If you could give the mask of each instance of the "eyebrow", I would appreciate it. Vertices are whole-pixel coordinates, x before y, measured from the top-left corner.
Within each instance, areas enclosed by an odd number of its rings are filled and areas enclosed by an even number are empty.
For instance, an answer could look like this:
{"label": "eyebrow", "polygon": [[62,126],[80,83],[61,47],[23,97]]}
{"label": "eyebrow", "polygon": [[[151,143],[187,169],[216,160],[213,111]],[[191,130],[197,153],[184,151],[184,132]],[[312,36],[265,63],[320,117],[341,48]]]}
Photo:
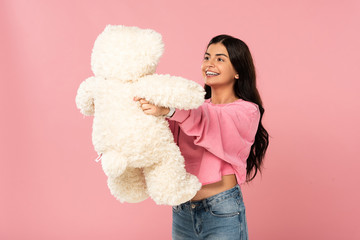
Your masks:
{"label": "eyebrow", "polygon": [[[225,54],[215,54],[215,56],[224,56],[228,58],[229,57]],[[211,56],[212,55],[206,52],[205,55],[207,55]]]}

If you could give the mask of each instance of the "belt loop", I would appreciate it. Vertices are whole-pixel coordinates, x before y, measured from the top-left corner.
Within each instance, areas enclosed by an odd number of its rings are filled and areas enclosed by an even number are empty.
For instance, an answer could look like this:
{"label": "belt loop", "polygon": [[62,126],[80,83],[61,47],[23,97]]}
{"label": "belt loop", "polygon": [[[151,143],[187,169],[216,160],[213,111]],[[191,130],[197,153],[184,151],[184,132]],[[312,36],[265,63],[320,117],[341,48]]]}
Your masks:
{"label": "belt loop", "polygon": [[209,212],[209,207],[207,203],[207,199],[203,199],[202,202],[203,205],[207,213],[208,210]]}
{"label": "belt loop", "polygon": [[238,185],[237,186],[239,193],[240,197],[243,198],[242,193],[241,187]]}

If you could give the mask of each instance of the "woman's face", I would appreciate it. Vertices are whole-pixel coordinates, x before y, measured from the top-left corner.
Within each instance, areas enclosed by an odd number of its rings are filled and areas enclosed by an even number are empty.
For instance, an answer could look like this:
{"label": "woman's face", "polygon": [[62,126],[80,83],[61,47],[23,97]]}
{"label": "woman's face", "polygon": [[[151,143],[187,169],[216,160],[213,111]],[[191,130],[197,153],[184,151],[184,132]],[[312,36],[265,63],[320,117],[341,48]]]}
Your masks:
{"label": "woman's face", "polygon": [[223,85],[233,85],[235,81],[235,78],[239,78],[230,60],[229,55],[225,46],[221,43],[217,43],[215,44],[211,44],[208,48],[204,56],[204,59],[201,68],[205,83],[206,84],[213,87]]}

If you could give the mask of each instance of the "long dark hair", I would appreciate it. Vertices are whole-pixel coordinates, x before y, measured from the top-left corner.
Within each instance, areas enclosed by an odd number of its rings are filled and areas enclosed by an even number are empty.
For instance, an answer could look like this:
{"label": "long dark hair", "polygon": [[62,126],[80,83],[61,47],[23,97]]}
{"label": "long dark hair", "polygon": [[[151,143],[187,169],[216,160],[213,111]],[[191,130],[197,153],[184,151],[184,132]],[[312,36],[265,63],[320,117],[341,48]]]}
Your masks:
{"label": "long dark hair", "polygon": [[[258,105],[260,112],[260,122],[255,136],[255,140],[251,148],[249,156],[247,160],[247,183],[254,179],[258,171],[261,172],[261,170],[263,159],[269,143],[269,136],[262,124],[262,118],[264,113],[264,109],[262,105],[262,101],[256,86],[256,76],[254,63],[248,46],[241,40],[228,35],[219,35],[210,40],[208,47],[212,44],[219,43],[223,44],[226,48],[228,52],[230,60],[239,77],[238,79],[235,79],[234,90],[237,97],[243,99],[243,100],[252,102]],[[205,84],[205,90],[206,92],[205,99],[211,98],[211,87]]]}

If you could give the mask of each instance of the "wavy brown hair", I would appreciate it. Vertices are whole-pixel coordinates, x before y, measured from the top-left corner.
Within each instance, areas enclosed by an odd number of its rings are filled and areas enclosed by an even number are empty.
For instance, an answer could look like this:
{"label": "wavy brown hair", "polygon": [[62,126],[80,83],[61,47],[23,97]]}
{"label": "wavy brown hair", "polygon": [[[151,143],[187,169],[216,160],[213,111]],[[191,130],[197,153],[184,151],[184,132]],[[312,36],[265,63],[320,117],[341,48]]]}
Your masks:
{"label": "wavy brown hair", "polygon": [[[224,45],[228,51],[230,60],[239,77],[238,79],[235,79],[234,90],[237,97],[246,101],[252,102],[258,105],[260,112],[260,119],[254,142],[251,148],[249,156],[247,160],[247,183],[254,179],[259,170],[260,173],[263,161],[269,142],[269,137],[268,133],[262,124],[262,119],[264,112],[262,101],[256,86],[256,76],[254,63],[248,46],[241,40],[228,35],[219,35],[210,40],[208,47],[212,44],[220,43]],[[205,99],[211,98],[211,87],[205,84],[205,90],[206,92]]]}

